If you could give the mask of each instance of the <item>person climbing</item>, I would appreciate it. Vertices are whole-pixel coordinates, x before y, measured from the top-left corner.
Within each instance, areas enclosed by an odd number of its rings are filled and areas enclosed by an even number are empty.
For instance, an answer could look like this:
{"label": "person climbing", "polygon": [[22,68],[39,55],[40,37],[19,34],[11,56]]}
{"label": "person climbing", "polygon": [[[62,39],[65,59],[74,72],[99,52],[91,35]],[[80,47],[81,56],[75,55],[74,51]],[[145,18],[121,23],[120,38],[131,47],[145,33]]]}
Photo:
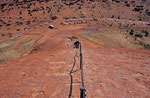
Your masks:
{"label": "person climbing", "polygon": [[77,42],[74,42],[74,46],[76,47],[73,48],[79,48],[79,47],[80,42],[79,41],[75,41]]}

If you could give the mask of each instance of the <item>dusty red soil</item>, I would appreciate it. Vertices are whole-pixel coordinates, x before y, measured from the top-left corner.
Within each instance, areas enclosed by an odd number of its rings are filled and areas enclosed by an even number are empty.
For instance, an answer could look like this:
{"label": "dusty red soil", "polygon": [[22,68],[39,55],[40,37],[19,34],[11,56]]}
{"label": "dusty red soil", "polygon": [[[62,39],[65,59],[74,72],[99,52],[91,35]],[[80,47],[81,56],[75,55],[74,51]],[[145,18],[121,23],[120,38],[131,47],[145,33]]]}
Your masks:
{"label": "dusty red soil", "polygon": [[[146,98],[150,97],[150,70],[149,72],[150,66],[150,50],[137,50],[121,48],[114,48],[104,47],[89,41],[83,38],[79,37],[80,31],[78,30],[82,27],[85,27],[85,25],[79,25],[77,26],[69,26],[52,30],[48,29],[47,26],[39,28],[40,30],[44,30],[47,32],[43,32],[43,37],[38,40],[34,45],[33,48],[37,48],[35,47],[38,46],[37,51],[32,51],[32,54],[27,55],[6,63],[0,64],[0,96],[3,98],[23,97],[27,98],[31,97],[40,98],[65,98],[69,96],[70,88],[70,77],[69,73],[73,65],[73,56],[75,55],[76,49],[72,47],[75,40],[72,41],[66,37],[73,36],[78,36],[80,40],[82,42],[83,52],[83,61],[84,69],[85,83],[87,90],[87,94],[88,98],[111,97],[115,98],[126,97],[146,97]],[[79,66],[79,54],[78,52],[77,62],[74,70],[73,77],[73,82],[72,97],[79,98],[80,94],[81,80]],[[23,38],[26,36],[22,36],[18,41]]]}

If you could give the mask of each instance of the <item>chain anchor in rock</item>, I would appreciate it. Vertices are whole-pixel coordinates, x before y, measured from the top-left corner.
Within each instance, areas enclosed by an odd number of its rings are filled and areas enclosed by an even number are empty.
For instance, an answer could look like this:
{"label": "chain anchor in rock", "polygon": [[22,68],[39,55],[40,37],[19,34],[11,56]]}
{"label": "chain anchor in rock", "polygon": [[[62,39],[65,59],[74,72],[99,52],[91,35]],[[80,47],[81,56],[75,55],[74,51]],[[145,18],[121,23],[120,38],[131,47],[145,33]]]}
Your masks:
{"label": "chain anchor in rock", "polygon": [[86,88],[85,87],[81,87],[80,90],[80,98],[87,98],[86,93]]}

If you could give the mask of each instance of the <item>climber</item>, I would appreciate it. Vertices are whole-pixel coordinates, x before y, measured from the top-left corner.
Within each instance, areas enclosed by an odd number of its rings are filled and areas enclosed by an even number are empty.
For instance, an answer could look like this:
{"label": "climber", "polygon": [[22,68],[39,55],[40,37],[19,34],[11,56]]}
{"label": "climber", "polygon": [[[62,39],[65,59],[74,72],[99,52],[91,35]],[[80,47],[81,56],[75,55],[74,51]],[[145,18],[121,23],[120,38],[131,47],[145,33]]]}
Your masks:
{"label": "climber", "polygon": [[77,42],[74,42],[74,46],[76,47],[73,48],[79,48],[79,47],[80,42],[79,41],[75,41]]}

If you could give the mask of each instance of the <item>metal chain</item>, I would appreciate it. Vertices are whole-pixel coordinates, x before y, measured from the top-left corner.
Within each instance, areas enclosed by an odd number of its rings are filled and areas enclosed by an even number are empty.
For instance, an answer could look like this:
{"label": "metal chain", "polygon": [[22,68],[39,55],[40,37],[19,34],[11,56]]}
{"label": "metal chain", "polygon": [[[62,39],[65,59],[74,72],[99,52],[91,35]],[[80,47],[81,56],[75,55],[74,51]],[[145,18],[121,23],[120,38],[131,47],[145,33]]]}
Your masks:
{"label": "metal chain", "polygon": [[84,82],[84,78],[83,67],[83,61],[82,50],[82,46],[80,41],[80,63],[81,75],[82,83],[82,87],[80,89],[80,98],[87,98],[86,94],[86,90]]}

